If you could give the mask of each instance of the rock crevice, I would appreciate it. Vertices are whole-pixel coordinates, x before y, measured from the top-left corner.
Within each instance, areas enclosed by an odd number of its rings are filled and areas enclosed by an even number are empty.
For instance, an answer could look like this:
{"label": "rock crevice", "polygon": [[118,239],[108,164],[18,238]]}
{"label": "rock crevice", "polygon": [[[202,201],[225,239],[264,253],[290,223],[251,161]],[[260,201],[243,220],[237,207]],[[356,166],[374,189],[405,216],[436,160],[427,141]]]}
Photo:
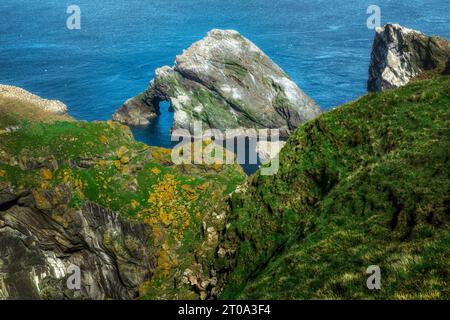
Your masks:
{"label": "rock crevice", "polygon": [[[9,190],[0,190],[0,299],[131,299],[138,296],[140,285],[150,278],[154,264],[154,258],[148,245],[151,238],[150,230],[142,224],[126,222],[117,214],[92,203],[86,202],[81,209],[69,209],[64,205],[50,208],[41,205],[48,202],[56,196],[50,192],[15,195]],[[71,275],[71,265],[80,269],[80,289],[73,290],[67,286],[67,281]]]}

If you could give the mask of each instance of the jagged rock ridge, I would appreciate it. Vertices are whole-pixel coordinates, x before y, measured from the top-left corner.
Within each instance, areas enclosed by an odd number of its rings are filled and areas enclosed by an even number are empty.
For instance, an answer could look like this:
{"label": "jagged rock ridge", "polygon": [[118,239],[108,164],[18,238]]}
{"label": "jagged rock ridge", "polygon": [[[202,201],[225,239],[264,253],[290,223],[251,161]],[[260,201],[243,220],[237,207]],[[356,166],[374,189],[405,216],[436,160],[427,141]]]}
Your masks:
{"label": "jagged rock ridge", "polygon": [[67,106],[62,102],[58,100],[52,100],[44,99],[25,90],[21,88],[16,87],[7,85],[0,85],[0,97],[12,98],[19,102],[21,101],[29,104],[34,105],[38,108],[44,111],[59,115],[63,115],[67,114],[68,110]]}
{"label": "jagged rock ridge", "polygon": [[156,75],[146,92],[128,101],[114,114],[113,118],[126,124],[141,124],[158,113],[160,101],[169,101],[174,111],[174,129],[182,128],[192,131],[193,121],[202,121],[207,128],[227,129],[250,128],[276,128],[281,129],[282,136],[288,136],[302,123],[319,115],[321,110],[316,103],[302,92],[284,71],[251,42],[234,30],[211,30],[205,38],[195,43],[177,57],[174,67],[163,66],[155,71]]}
{"label": "jagged rock ridge", "polygon": [[435,36],[430,37],[418,31],[406,28],[396,24],[388,24],[383,28],[378,28],[374,39],[371,57],[371,62],[369,70],[368,90],[372,92],[382,91],[386,89],[395,88],[406,85],[410,81],[424,72],[438,69],[439,72],[445,73],[445,68],[450,64],[450,42],[445,39]]}

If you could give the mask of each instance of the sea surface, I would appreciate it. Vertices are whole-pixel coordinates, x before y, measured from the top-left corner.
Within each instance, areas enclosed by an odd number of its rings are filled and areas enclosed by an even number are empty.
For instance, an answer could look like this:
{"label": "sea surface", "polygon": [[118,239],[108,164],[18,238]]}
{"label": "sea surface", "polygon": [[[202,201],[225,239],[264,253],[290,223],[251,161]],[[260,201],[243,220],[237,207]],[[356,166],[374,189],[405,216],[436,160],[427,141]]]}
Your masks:
{"label": "sea surface", "polygon": [[[394,22],[431,34],[436,34],[450,38],[450,0],[385,0],[381,1],[349,0],[226,0],[70,0],[0,0],[0,83],[22,87],[45,98],[59,99],[68,105],[71,115],[81,120],[107,120],[125,100],[143,91],[153,76],[155,69],[163,65],[172,65],[176,55],[202,37],[211,29],[216,28],[237,30],[256,44],[290,75],[299,86],[326,110],[352,100],[365,93],[371,48],[374,30],[368,29],[366,21],[369,16],[366,12],[369,5],[374,4],[381,7],[381,23]],[[172,122],[172,115],[164,105],[161,116],[148,127],[133,129],[136,138],[151,145],[171,147],[169,132]],[[81,10],[81,30],[69,30],[66,26],[68,5],[78,5]]]}

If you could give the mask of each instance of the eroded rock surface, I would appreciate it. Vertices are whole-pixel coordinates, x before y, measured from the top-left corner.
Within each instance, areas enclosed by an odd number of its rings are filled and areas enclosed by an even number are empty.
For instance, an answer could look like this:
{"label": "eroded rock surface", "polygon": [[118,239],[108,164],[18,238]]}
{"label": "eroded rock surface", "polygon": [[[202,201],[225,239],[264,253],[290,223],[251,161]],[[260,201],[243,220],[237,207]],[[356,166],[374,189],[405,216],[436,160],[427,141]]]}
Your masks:
{"label": "eroded rock surface", "polygon": [[376,92],[403,86],[425,71],[436,70],[440,73],[445,73],[446,64],[448,66],[450,59],[450,43],[448,40],[435,36],[430,37],[418,31],[406,28],[396,24],[388,24],[383,28],[377,28],[372,50],[368,84],[368,90],[372,92]]}
{"label": "eroded rock surface", "polygon": [[[151,238],[149,228],[141,224],[126,222],[117,214],[92,203],[86,203],[81,210],[69,209],[64,206],[54,204],[68,201],[62,189],[54,192],[46,191],[17,194],[12,190],[4,186],[0,192],[0,299],[131,299],[138,296],[140,285],[151,277],[154,260],[148,244]],[[67,281],[74,272],[71,266],[80,267],[80,290],[67,287]]]}
{"label": "eroded rock surface", "polygon": [[[277,128],[281,130],[281,135],[287,137],[302,123],[319,115],[320,107],[300,89],[283,70],[267,57],[258,47],[234,30],[211,30],[205,38],[195,43],[177,57],[173,67],[164,66],[156,70],[156,75],[146,92],[128,101],[114,114],[114,119],[126,124],[140,123],[142,106],[147,105],[148,111],[154,114],[158,113],[160,101],[169,101],[174,111],[174,129],[188,129],[192,134],[194,121],[202,121],[205,128],[227,129],[248,128]],[[135,109],[140,111],[129,111]]]}

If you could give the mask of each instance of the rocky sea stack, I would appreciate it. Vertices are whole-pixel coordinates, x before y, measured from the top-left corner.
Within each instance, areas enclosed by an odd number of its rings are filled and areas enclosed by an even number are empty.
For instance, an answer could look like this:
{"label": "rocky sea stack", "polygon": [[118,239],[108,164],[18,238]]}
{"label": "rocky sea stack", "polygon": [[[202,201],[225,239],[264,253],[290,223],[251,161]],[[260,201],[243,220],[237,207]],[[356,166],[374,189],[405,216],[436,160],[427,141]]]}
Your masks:
{"label": "rocky sea stack", "polygon": [[220,129],[255,128],[276,128],[281,130],[282,136],[288,137],[301,123],[314,118],[320,114],[320,107],[310,98],[290,79],[288,75],[255,45],[234,30],[211,30],[205,38],[195,43],[177,57],[173,67],[165,66],[157,69],[155,79],[151,81],[149,88],[142,94],[129,100],[114,114],[113,119],[129,125],[144,124],[159,112],[159,102],[169,100],[174,112],[174,129],[186,129],[191,131],[194,121],[202,121],[205,127]]}
{"label": "rocky sea stack", "polygon": [[450,62],[450,42],[446,39],[435,36],[428,36],[418,31],[406,28],[396,24],[388,24],[383,28],[377,28],[373,45],[369,73],[368,90],[372,92],[382,91],[388,89],[400,87],[405,85],[410,81],[424,72],[433,70],[439,73],[448,74]]}

